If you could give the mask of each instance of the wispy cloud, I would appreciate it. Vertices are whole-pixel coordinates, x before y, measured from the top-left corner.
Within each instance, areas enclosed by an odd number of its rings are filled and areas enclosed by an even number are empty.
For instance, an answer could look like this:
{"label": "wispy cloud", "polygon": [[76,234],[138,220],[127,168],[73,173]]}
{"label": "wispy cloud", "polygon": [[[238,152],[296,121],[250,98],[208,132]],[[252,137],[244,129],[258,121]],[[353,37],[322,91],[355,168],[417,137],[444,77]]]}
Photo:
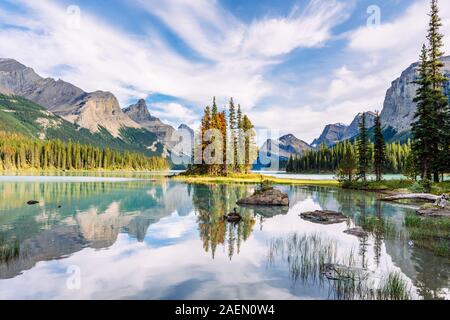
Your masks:
{"label": "wispy cloud", "polygon": [[[344,15],[344,5],[336,1],[312,0],[304,10],[293,10],[288,17],[264,18],[246,24],[221,7],[217,1],[197,0],[139,1],[135,2],[168,26],[175,34],[202,58],[191,60],[176,51],[157,30],[149,30],[148,35],[133,36],[82,9],[80,29],[67,28],[67,10],[52,1],[19,0],[15,2],[25,9],[26,13],[11,12],[1,9],[2,15],[9,17],[8,22],[12,27],[0,29],[0,55],[14,58],[34,68],[43,75],[61,77],[89,91],[98,89],[112,91],[124,105],[131,98],[144,97],[155,92],[181,98],[193,105],[204,106],[214,94],[222,104],[232,95],[247,108],[253,108],[265,97],[275,94],[274,90],[276,79],[267,78],[266,73],[268,68],[282,61],[282,55],[302,47],[321,46],[331,35],[331,28],[341,21]],[[58,66],[70,66],[70,68],[58,68]],[[172,110],[167,110],[169,117]]]}

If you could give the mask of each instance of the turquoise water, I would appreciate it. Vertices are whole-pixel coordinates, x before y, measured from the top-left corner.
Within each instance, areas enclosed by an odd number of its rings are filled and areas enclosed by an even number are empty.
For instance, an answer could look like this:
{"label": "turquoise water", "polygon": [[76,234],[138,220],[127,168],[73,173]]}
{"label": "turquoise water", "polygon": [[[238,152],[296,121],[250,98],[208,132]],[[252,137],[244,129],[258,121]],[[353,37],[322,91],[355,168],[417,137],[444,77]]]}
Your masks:
{"label": "turquoise water", "polygon": [[[60,177],[9,178],[3,177],[0,181],[0,238],[5,243],[19,242],[20,253],[7,261],[0,261],[0,299],[338,299],[332,283],[310,268],[300,275],[294,267],[304,267],[309,260],[298,260],[296,266],[286,257],[291,239],[305,239],[306,251],[316,245],[333,244],[336,261],[343,263],[351,259],[355,267],[367,269],[374,281],[380,281],[391,272],[398,272],[409,285],[415,298],[450,298],[449,282],[450,268],[449,261],[412,245],[403,236],[386,237],[381,231],[372,233],[368,238],[362,239],[343,233],[347,228],[361,224],[369,217],[377,217],[394,226],[398,234],[404,232],[403,216],[415,209],[409,205],[397,205],[377,202],[375,194],[314,187],[277,187],[289,194],[291,201],[290,208],[237,208],[244,218],[239,225],[225,223],[222,216],[234,209],[236,200],[253,192],[253,186],[214,185],[210,186],[192,185],[161,179],[124,179]],[[315,224],[301,219],[299,213],[319,209],[339,210],[350,218],[348,222],[332,225]],[[30,206],[25,203],[30,199],[40,200],[40,205]]]}

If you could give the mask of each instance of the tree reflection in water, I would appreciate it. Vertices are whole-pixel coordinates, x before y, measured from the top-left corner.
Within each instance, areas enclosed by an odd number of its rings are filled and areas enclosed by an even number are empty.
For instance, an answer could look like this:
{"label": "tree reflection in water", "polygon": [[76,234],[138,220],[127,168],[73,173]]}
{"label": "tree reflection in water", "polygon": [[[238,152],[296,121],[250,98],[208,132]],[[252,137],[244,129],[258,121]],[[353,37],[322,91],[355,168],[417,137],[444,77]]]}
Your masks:
{"label": "tree reflection in water", "polygon": [[242,217],[242,221],[238,223],[229,223],[223,218],[235,208],[237,208],[236,203],[239,199],[247,195],[248,188],[225,185],[192,185],[192,192],[193,202],[198,218],[200,236],[203,242],[203,247],[206,252],[211,252],[213,259],[215,258],[217,247],[221,245],[228,250],[228,255],[231,261],[235,253],[239,254],[242,242],[246,241],[252,233],[256,220],[254,215],[250,209],[246,208],[238,208],[238,212]]}

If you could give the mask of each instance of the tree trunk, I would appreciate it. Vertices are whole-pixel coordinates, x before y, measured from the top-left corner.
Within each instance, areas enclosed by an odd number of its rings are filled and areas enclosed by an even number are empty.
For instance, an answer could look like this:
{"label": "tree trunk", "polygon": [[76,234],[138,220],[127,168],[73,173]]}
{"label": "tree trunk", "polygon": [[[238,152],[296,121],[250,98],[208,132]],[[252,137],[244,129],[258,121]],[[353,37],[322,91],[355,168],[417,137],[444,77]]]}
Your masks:
{"label": "tree trunk", "polygon": [[434,182],[439,183],[440,181],[439,173],[437,172],[435,172],[434,175]]}
{"label": "tree trunk", "polygon": [[389,201],[404,200],[424,200],[432,202],[435,202],[442,198],[441,196],[438,196],[430,194],[401,194],[399,195],[386,197],[381,200],[385,201]]}

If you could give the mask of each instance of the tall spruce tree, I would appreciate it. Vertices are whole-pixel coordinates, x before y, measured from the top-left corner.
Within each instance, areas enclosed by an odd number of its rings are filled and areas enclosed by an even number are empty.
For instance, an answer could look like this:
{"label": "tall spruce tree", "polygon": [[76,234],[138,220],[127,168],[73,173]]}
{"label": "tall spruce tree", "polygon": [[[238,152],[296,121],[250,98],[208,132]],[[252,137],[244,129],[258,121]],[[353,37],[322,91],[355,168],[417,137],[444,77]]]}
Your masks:
{"label": "tall spruce tree", "polygon": [[366,182],[367,180],[367,176],[369,168],[370,161],[369,148],[369,141],[367,132],[366,121],[366,113],[362,113],[359,129],[358,146],[357,144],[358,152],[358,174],[359,178]]}
{"label": "tall spruce tree", "polygon": [[244,141],[244,161],[243,170],[245,173],[249,173],[255,160],[257,159],[257,149],[255,140],[256,134],[254,130],[254,126],[248,117],[244,114],[242,121],[242,131],[244,135],[243,139]]}
{"label": "tall spruce tree", "polygon": [[229,104],[229,123],[230,137],[229,141],[230,145],[230,151],[231,151],[228,156],[230,156],[228,158],[232,160],[230,164],[231,165],[231,169],[233,172],[236,170],[237,162],[237,137],[236,133],[237,127],[237,123],[236,106],[235,106],[233,98],[231,98]]}
{"label": "tall spruce tree", "polygon": [[351,183],[354,179],[354,175],[357,169],[357,160],[354,154],[353,149],[351,144],[345,141],[343,156],[339,164],[337,174],[339,181],[343,183]]}
{"label": "tall spruce tree", "polygon": [[244,170],[245,166],[245,140],[244,133],[245,129],[243,127],[243,115],[242,111],[241,106],[242,105],[238,104],[237,113],[236,136],[237,144],[236,157],[237,155],[236,162],[236,171],[240,172]]}
{"label": "tall spruce tree", "polygon": [[449,130],[450,114],[448,100],[444,93],[444,86],[448,80],[442,72],[443,63],[441,59],[444,54],[442,50],[443,44],[443,35],[439,32],[442,25],[439,15],[438,0],[431,0],[431,8],[430,19],[427,38],[429,43],[428,51],[424,45],[420,57],[419,72],[417,83],[418,87],[415,100],[417,104],[417,110],[412,128],[414,138],[413,145],[413,157],[417,160],[418,171],[420,172],[422,179],[431,180],[432,177],[436,183],[440,180],[440,174],[443,174],[448,168],[448,164],[450,143]]}
{"label": "tall spruce tree", "polygon": [[435,182],[438,182],[440,173],[443,173],[446,168],[445,161],[449,153],[447,142],[448,133],[446,129],[449,114],[448,107],[448,100],[444,93],[443,89],[445,84],[448,80],[444,75],[442,71],[444,64],[441,59],[444,55],[443,49],[443,34],[439,31],[442,24],[439,14],[438,0],[431,0],[431,7],[430,20],[427,38],[429,42],[429,58],[430,78],[432,90],[431,94],[431,98],[434,111],[434,129],[438,135],[438,139],[435,141],[437,152],[434,156],[432,165],[433,169],[433,175]]}
{"label": "tall spruce tree", "polygon": [[429,63],[428,58],[428,52],[426,46],[423,44],[418,71],[418,76],[415,82],[418,86],[415,99],[414,100],[417,104],[417,108],[415,116],[415,120],[412,126],[413,140],[412,147],[413,157],[416,161],[416,165],[422,179],[427,180],[431,180],[432,176],[432,164],[437,151],[436,139],[439,139],[437,132],[433,130],[435,118],[436,117],[432,102],[432,94]]}
{"label": "tall spruce tree", "polygon": [[378,110],[376,113],[374,132],[374,168],[376,176],[376,180],[381,181],[383,177],[386,160],[386,148],[385,141],[384,137],[382,133],[382,126],[380,116]]}

